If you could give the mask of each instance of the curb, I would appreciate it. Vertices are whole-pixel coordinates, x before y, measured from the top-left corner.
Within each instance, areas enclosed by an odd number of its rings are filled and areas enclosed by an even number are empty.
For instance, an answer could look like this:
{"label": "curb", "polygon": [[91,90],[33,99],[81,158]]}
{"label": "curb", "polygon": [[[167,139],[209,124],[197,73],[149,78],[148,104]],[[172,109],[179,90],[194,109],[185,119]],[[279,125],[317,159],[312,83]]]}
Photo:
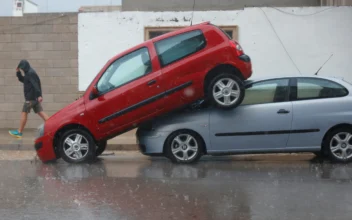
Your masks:
{"label": "curb", "polygon": [[[26,151],[35,151],[34,146],[34,144],[0,144],[0,150]],[[137,144],[108,144],[106,148],[106,150],[115,151],[139,151],[139,148]]]}

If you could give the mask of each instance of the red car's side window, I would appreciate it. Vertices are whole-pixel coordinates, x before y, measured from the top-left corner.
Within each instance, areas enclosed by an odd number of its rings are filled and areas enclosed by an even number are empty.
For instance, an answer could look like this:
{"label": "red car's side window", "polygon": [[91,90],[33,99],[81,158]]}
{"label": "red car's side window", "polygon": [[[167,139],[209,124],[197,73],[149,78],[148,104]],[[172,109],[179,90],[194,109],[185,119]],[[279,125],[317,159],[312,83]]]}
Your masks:
{"label": "red car's side window", "polygon": [[203,49],[206,45],[206,40],[204,36],[202,31],[198,30],[194,30],[196,31],[192,31],[174,36],[157,42],[155,43],[155,47],[160,60],[161,66],[164,67],[170,64],[182,59]]}
{"label": "red car's side window", "polygon": [[152,65],[149,53],[148,48],[144,47],[128,54],[118,59],[110,65],[99,80],[97,86],[98,91],[101,93],[105,93],[126,84],[139,78],[151,72],[152,72]]}

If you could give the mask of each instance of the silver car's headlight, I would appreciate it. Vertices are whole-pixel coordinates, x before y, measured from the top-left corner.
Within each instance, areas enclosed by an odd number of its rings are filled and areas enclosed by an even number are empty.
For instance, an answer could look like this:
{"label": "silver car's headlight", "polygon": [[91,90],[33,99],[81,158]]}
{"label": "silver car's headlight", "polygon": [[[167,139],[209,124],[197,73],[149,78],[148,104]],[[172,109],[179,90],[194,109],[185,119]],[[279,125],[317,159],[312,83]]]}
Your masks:
{"label": "silver car's headlight", "polygon": [[44,125],[46,124],[41,124],[37,129],[37,138],[42,137],[44,134]]}

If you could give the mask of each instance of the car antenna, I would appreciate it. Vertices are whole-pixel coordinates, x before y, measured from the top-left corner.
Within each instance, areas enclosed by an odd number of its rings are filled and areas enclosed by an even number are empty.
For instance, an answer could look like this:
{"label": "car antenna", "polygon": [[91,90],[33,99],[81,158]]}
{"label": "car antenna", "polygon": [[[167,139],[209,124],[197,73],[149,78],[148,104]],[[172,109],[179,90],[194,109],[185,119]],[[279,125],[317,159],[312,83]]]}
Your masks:
{"label": "car antenna", "polygon": [[331,55],[327,61],[322,65],[314,75],[318,75],[318,73],[326,63],[330,60],[333,55],[332,53]]}
{"label": "car antenna", "polygon": [[195,8],[195,1],[197,0],[194,0],[193,3],[192,13],[191,22],[190,26],[192,26],[193,21],[193,17]]}

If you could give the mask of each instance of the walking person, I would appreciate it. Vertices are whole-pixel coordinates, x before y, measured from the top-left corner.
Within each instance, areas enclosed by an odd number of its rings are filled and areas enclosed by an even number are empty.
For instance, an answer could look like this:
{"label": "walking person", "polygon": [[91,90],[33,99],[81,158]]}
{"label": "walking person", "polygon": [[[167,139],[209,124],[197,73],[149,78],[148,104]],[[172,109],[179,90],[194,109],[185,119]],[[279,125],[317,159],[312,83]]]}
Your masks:
{"label": "walking person", "polygon": [[18,130],[9,130],[10,135],[18,138],[22,138],[22,133],[27,121],[27,117],[31,110],[32,109],[37,114],[45,121],[49,118],[47,114],[44,113],[41,104],[43,100],[42,95],[41,84],[40,79],[35,70],[32,68],[27,60],[21,60],[17,68],[16,74],[20,82],[23,83],[24,88],[24,92],[25,102],[22,110],[21,117],[20,126]]}

